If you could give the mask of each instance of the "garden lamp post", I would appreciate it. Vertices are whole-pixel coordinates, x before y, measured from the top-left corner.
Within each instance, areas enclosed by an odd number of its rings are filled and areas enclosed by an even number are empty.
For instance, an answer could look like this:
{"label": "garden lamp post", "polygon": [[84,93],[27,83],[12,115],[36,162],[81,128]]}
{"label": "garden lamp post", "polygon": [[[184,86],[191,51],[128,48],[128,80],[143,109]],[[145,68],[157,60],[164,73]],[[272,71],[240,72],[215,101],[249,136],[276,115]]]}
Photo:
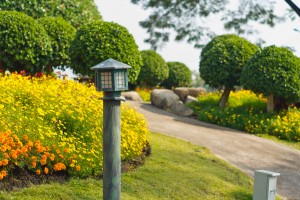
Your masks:
{"label": "garden lamp post", "polygon": [[128,90],[128,74],[127,70],[131,67],[123,63],[117,61],[113,59],[109,59],[91,68],[93,70],[95,70],[96,74],[95,81],[96,79],[96,87],[98,91],[103,91],[104,95],[103,102],[104,100],[103,118],[103,159],[103,200],[120,200],[121,182],[120,176],[121,174],[121,162],[120,145],[121,141],[120,130],[120,101],[125,101],[125,97],[121,97],[121,91]]}

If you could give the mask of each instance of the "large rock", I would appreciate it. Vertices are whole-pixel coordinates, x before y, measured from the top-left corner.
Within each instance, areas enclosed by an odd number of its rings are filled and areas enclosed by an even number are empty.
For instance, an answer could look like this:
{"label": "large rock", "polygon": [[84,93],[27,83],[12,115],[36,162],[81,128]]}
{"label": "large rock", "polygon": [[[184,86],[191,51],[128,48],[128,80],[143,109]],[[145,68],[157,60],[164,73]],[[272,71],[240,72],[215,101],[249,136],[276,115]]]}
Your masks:
{"label": "large rock", "polygon": [[187,97],[189,94],[189,89],[187,88],[181,87],[177,87],[179,88],[176,88],[172,91],[176,94],[177,94],[182,102],[185,102]]}
{"label": "large rock", "polygon": [[143,102],[143,100],[137,92],[133,91],[128,91],[130,92],[122,92],[122,97],[123,95],[126,99],[127,100],[142,102]]}
{"label": "large rock", "polygon": [[188,88],[189,94],[190,96],[197,97],[201,94],[202,94],[206,92],[206,89],[204,88]]}
{"label": "large rock", "polygon": [[171,109],[171,112],[178,115],[186,117],[189,116],[193,115],[193,113],[194,113],[192,109],[191,109],[186,106],[180,101],[176,101],[178,102],[173,103],[170,109]]}
{"label": "large rock", "polygon": [[187,96],[185,103],[186,104],[196,101],[198,101],[198,99],[192,96]]}
{"label": "large rock", "polygon": [[173,91],[165,89],[154,89],[151,94],[151,104],[159,108],[166,109],[166,110],[172,106],[172,104],[173,104],[179,101],[179,98]]}

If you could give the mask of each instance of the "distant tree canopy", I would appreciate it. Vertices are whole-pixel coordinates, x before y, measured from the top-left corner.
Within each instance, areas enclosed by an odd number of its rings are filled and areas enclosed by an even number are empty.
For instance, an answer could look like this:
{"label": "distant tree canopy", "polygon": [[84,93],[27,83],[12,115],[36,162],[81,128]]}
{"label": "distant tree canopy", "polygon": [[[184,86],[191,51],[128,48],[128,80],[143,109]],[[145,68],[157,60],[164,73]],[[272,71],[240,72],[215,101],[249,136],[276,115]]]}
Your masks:
{"label": "distant tree canopy", "polygon": [[52,71],[52,67],[59,67],[63,69],[66,66],[70,66],[69,50],[71,42],[74,38],[76,33],[76,29],[68,22],[61,18],[53,17],[43,17],[45,18],[40,18],[38,21],[44,28],[49,36],[51,41],[51,45],[53,49],[52,56],[51,60],[49,62],[46,66],[46,71],[49,73],[53,72]]}
{"label": "distant tree canopy", "polygon": [[169,75],[167,79],[162,82],[164,83],[160,84],[165,87],[170,89],[173,87],[190,87],[192,83],[192,73],[188,67],[184,64],[180,62],[167,62],[167,63],[169,70]]}
{"label": "distant tree canopy", "polygon": [[157,86],[161,83],[166,79],[168,78],[169,73],[169,69],[167,64],[163,58],[159,54],[152,50],[144,50],[140,52],[144,63],[141,69],[141,71],[138,78],[138,83],[143,86],[153,87]]}
{"label": "distant tree canopy", "polygon": [[93,0],[40,0],[38,1],[34,0],[27,1],[29,0],[5,0],[0,2],[0,10],[6,10],[17,11],[22,12],[34,18],[39,18],[49,16],[61,17],[70,22],[74,27],[78,27],[88,22],[95,20],[101,20],[102,18]]}
{"label": "distant tree canopy", "polygon": [[115,23],[96,21],[83,26],[77,31],[75,38],[71,44],[70,51],[71,62],[71,66],[75,72],[84,75],[94,75],[94,72],[90,70],[91,67],[110,58],[114,59],[129,65],[132,67],[129,71],[129,82],[134,84],[139,74],[142,64],[143,64],[141,55],[133,37],[126,28],[122,26]]}
{"label": "distant tree canopy", "polygon": [[32,74],[42,71],[43,67],[50,62],[52,52],[51,41],[42,25],[41,25],[35,20],[33,18],[21,13],[13,11],[0,11],[0,68],[5,71],[7,69],[11,71],[15,71],[26,70],[26,72]]}
{"label": "distant tree canopy", "polygon": [[[235,30],[237,34],[252,34],[255,30],[248,24],[255,22],[273,27],[277,23],[282,21],[287,18],[287,15],[280,15],[275,12],[275,8],[279,2],[271,0],[266,0],[262,1],[258,0],[240,0],[236,5],[236,1],[224,0],[209,0],[207,1],[191,0],[172,1],[168,0],[130,0],[135,4],[139,4],[145,9],[151,10],[151,15],[139,24],[148,31],[149,36],[145,41],[151,44],[152,48],[155,49],[163,43],[169,41],[171,33],[175,31],[175,40],[179,41],[184,39],[191,43],[194,43],[196,47],[202,47],[211,38],[215,36],[208,19],[211,18],[218,19],[223,22],[225,30]],[[285,0],[288,9],[289,6],[294,12],[290,12],[291,19],[295,17],[294,13],[297,13],[300,17],[300,9],[294,4],[292,0]]]}
{"label": "distant tree canopy", "polygon": [[242,38],[232,34],[227,34],[225,35],[217,36],[210,41],[201,52],[200,65],[199,69],[201,77],[205,82],[211,86],[218,88],[225,86],[224,92],[220,101],[220,107],[225,107],[231,90],[235,87],[234,86],[240,85],[240,78],[242,70],[245,64],[252,55],[258,50],[257,46]]}
{"label": "distant tree canopy", "polygon": [[283,104],[287,103],[298,102],[300,99],[300,59],[295,56],[289,49],[280,47],[270,46],[256,52],[252,58],[247,62],[244,68],[242,73],[241,80],[245,88],[249,89],[258,94],[262,94],[265,96],[274,95],[275,101],[275,105],[275,109],[282,109]]}

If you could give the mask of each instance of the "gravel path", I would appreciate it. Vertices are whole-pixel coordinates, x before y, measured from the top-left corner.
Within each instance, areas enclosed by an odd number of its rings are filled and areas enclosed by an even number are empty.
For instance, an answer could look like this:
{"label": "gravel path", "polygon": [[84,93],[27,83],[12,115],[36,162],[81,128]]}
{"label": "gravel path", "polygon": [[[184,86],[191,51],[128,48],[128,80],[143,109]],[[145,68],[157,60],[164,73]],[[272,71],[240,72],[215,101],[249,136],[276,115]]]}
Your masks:
{"label": "gravel path", "polygon": [[254,170],[263,169],[278,172],[281,174],[278,178],[277,187],[277,193],[287,199],[300,199],[300,151],[296,150],[263,138],[226,128],[202,122],[189,118],[178,116],[157,108],[149,104],[130,101],[130,104],[137,109],[140,113],[144,114],[148,122],[149,128],[151,131],[160,133],[182,139],[208,148],[216,155],[234,165],[252,177],[254,176]]}

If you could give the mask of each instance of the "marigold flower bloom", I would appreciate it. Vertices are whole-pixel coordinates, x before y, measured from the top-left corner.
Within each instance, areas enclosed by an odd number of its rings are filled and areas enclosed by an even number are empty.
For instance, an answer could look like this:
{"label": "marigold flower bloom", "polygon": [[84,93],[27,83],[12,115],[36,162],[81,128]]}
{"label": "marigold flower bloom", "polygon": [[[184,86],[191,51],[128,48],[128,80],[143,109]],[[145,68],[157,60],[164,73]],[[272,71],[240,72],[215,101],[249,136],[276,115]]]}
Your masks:
{"label": "marigold flower bloom", "polygon": [[38,169],[37,171],[36,169],[36,174],[39,175],[40,175],[41,171]]}
{"label": "marigold flower bloom", "polygon": [[76,171],[80,171],[81,167],[79,166],[77,166],[75,167]]}
{"label": "marigold flower bloom", "polygon": [[8,165],[9,161],[6,159],[2,160],[2,162],[3,166]]}
{"label": "marigold flower bloom", "polygon": [[44,173],[47,174],[48,174],[49,170],[46,166],[44,169]]}
{"label": "marigold flower bloom", "polygon": [[7,172],[4,170],[2,170],[1,173],[3,177],[7,176]]}

